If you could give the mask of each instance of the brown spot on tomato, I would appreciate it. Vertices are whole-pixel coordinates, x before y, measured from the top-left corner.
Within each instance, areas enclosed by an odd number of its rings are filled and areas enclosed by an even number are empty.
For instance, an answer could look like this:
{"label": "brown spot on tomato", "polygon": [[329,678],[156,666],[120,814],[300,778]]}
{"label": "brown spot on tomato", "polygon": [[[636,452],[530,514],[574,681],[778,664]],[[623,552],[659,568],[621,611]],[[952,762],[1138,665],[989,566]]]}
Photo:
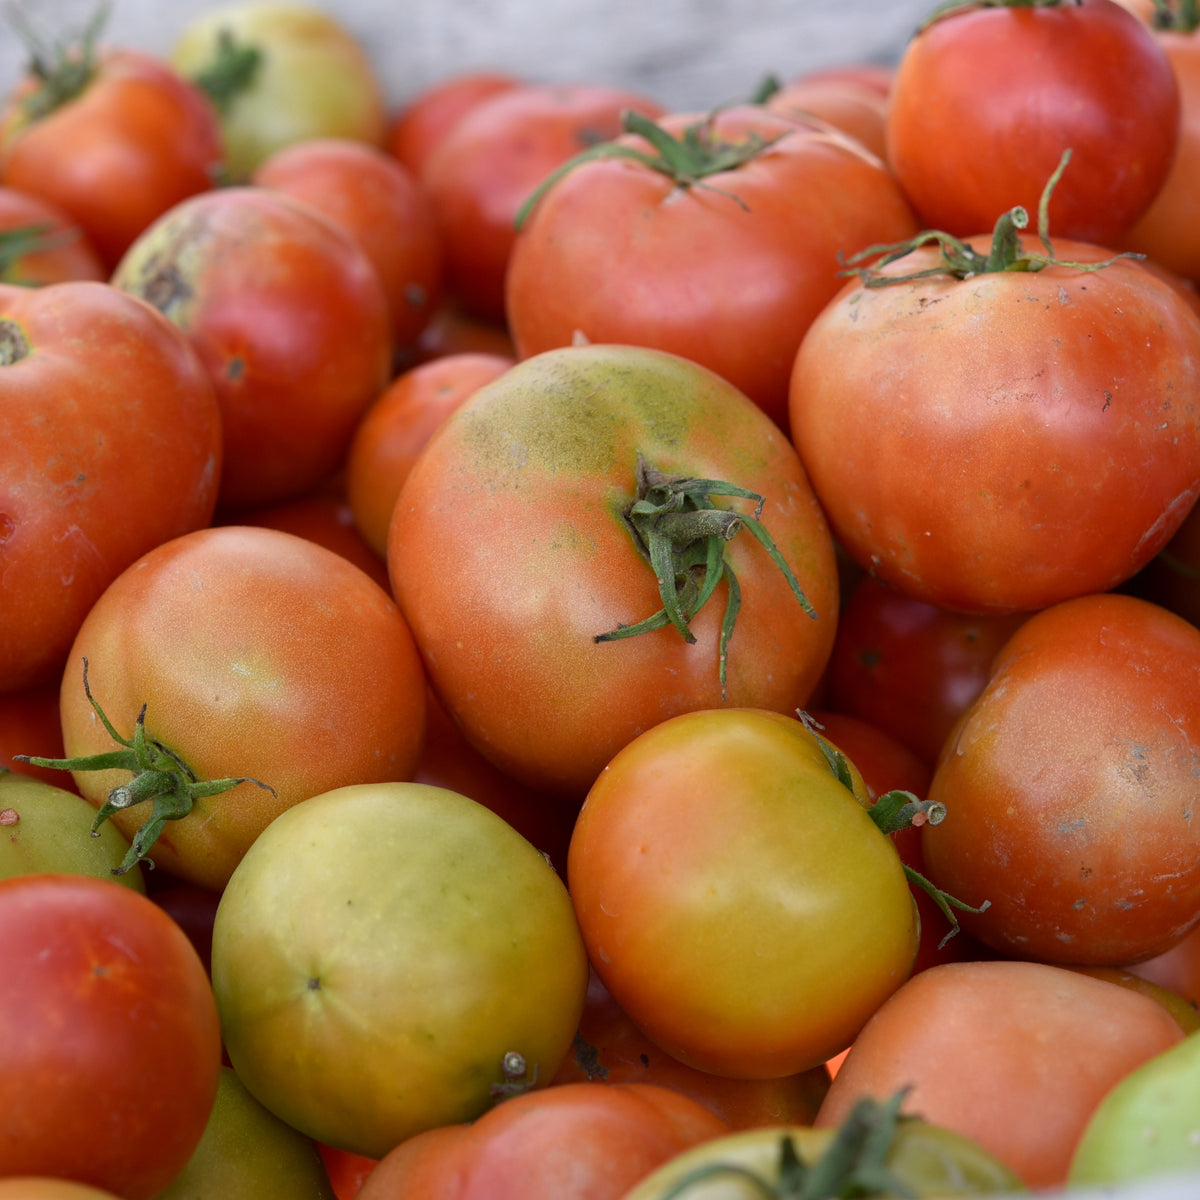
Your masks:
{"label": "brown spot on tomato", "polygon": [[6,319],[0,319],[0,366],[11,365],[28,356],[31,351],[28,341],[20,327],[16,322]]}

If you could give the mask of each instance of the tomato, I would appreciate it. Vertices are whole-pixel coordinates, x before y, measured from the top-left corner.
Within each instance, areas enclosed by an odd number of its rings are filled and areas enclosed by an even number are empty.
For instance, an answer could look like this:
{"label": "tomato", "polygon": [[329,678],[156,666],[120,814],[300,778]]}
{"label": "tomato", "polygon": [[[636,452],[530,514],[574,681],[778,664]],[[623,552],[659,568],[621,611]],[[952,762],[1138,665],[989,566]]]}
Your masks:
{"label": "tomato", "polygon": [[204,1133],[190,1159],[173,1181],[157,1195],[156,1200],[193,1200],[198,1196],[219,1196],[230,1200],[334,1200],[335,1194],[315,1143],[266,1110],[247,1090],[232,1068],[222,1066],[215,1100]]}
{"label": "tomato", "polygon": [[187,340],[155,310],[103,283],[73,281],[34,289],[0,285],[0,487],[0,573],[4,578],[0,640],[0,693],[17,692],[59,678],[77,628],[101,592],[130,562],[161,542],[208,524],[214,511],[222,460],[220,413],[210,380]]}
{"label": "tomato", "polygon": [[219,500],[223,510],[232,511],[300,496],[340,467],[358,420],[388,382],[392,347],[387,302],[379,276],[363,250],[346,233],[303,204],[273,189],[248,186],[222,189],[180,204],[146,229],[114,271],[112,284],[158,308],[185,333],[209,372],[221,406],[224,454]]}
{"label": "tomato", "polygon": [[888,102],[887,93],[872,83],[842,77],[820,76],[814,77],[807,74],[786,81],[763,102],[768,110],[806,122],[816,120],[830,125],[854,138],[882,161],[886,158],[886,142],[885,133]]}
{"label": "tomato", "polygon": [[36,286],[76,279],[102,281],[107,279],[109,272],[80,226],[57,205],[17,188],[0,186],[0,283]]}
{"label": "tomato", "polygon": [[623,111],[631,107],[655,116],[663,110],[651,97],[628,89],[599,84],[574,82],[557,84],[524,83],[502,91],[472,107],[440,140],[425,162],[420,178],[433,204],[442,238],[448,290],[469,313],[494,321],[505,319],[505,276],[516,233],[514,221],[519,210],[548,173],[587,147],[618,135]]}
{"label": "tomato", "polygon": [[59,712],[59,680],[54,680],[46,684],[0,695],[0,768],[41,780],[55,786],[74,790],[72,781],[60,772],[16,760],[14,756],[27,755],[55,758],[62,755],[62,736]]}
{"label": "tomato", "polygon": [[[727,704],[793,711],[804,704],[823,668],[836,627],[837,573],[829,531],[789,442],[745,396],[699,365],[659,351],[627,346],[590,346],[553,351],[519,363],[476,393],[441,425],[418,458],[398,498],[389,533],[389,575],[442,703],[479,751],[520,781],[578,803],[612,754],[640,732],[678,712]],[[687,542],[689,521],[742,529],[716,561],[716,590],[690,621],[690,642],[666,622],[663,592],[625,517],[635,503],[651,511],[665,489],[683,509],[679,538]],[[817,617],[810,616],[775,561],[744,524],[756,506],[754,499],[715,499],[731,510],[690,517],[684,477],[729,482],[764,499],[760,518]],[[706,542],[679,546],[679,561],[695,556],[681,574],[685,604],[704,574]],[[741,598],[733,636],[720,634],[729,587],[722,563],[735,570]],[[639,455],[646,468],[675,477],[675,483],[652,485],[645,469],[639,486]],[[651,617],[662,626],[627,636],[626,630]],[[644,535],[655,541],[670,536],[665,526]]]}
{"label": "tomato", "polygon": [[[129,851],[129,842],[113,825],[104,825],[93,839],[90,835],[95,812],[92,806],[75,792],[13,772],[0,772],[0,878],[52,872],[111,877]],[[140,867],[118,876],[118,881],[139,892],[145,892],[145,884]]]}
{"label": "tomato", "polygon": [[971,1138],[1012,1170],[1028,1187],[1047,1188],[1064,1184],[1072,1150],[1090,1114],[1107,1090],[1134,1067],[1183,1040],[1182,1029],[1158,1002],[1125,987],[1055,966],[1012,960],[943,964],[915,975],[882,1004],[861,1031],[833,1080],[816,1122],[817,1127],[837,1126],[861,1098],[887,1096],[907,1087],[902,1109]]}
{"label": "tomato", "polygon": [[502,321],[484,320],[467,313],[454,300],[444,300],[419,337],[410,362],[400,362],[400,369],[447,355],[462,353],[488,353],[515,358],[515,350],[509,332]]}
{"label": "tomato", "polygon": [[1040,194],[1065,150],[1073,151],[1072,166],[1049,202],[1051,226],[1061,238],[1111,246],[1145,210],[1167,177],[1179,137],[1180,91],[1167,56],[1149,28],[1113,0],[1080,0],[1074,3],[1003,5],[961,4],[928,19],[909,42],[894,72],[886,126],[888,162],[924,224],[963,237],[986,233],[1014,204],[1036,213]]}
{"label": "tomato", "polygon": [[899,855],[868,814],[865,784],[852,768],[851,789],[836,776],[815,736],[797,719],[762,710],[724,709],[685,713],[648,729],[612,758],[589,792],[576,823],[568,854],[568,882],[590,960],[609,991],[637,1026],[666,1052],[701,1070],[742,1078],[772,1078],[812,1069],[847,1047],[873,1011],[908,977],[918,945],[917,915]]}
{"label": "tomato", "polygon": [[377,1165],[379,1160],[331,1147],[323,1143],[316,1143],[337,1200],[355,1200],[367,1177]]}
{"label": "tomato", "polygon": [[251,846],[222,893],[213,933],[212,976],[230,1062],[253,1095],[280,1118],[319,1141],[369,1157],[380,1157],[406,1138],[440,1125],[473,1120],[487,1109],[506,1082],[504,1059],[516,1053],[537,1085],[549,1080],[568,1051],[587,987],[587,961],[565,886],[540,853],[493,812],[459,794],[413,782],[342,787],[304,801],[277,818]]}
{"label": "tomato", "polygon": [[530,1200],[621,1200],[632,1186],[661,1163],[689,1147],[729,1132],[727,1126],[699,1103],[672,1090],[648,1084],[617,1084],[607,1087],[575,1082],[509,1098],[468,1126],[431,1132],[398,1147],[368,1176],[358,1200]]}
{"label": "tomato", "polygon": [[[860,145],[835,132],[815,131],[759,106],[735,106],[706,117],[672,113],[660,125],[677,143],[671,154],[634,133],[619,140],[619,156],[609,152],[576,165],[542,194],[517,238],[506,283],[508,321],[520,358],[584,340],[650,346],[676,353],[709,367],[748,395],[780,426],[786,426],[789,371],[804,331],[840,287],[839,260],[871,244],[910,237],[918,230],[909,206],[884,165]],[[681,166],[674,163],[688,138],[696,144]],[[648,162],[628,157],[630,150],[648,157]]]}
{"label": "tomato", "polygon": [[[878,1144],[883,1122],[864,1119],[855,1134],[874,1143],[859,1149],[851,1163],[842,1162],[838,1178],[852,1177],[849,1166],[865,1168],[859,1191],[816,1187],[817,1179],[840,1155],[833,1146],[836,1131],[797,1124],[762,1128],[712,1139],[681,1153],[647,1176],[623,1200],[666,1200],[678,1196],[693,1200],[758,1200],[762,1197],[794,1194],[804,1178],[811,1179],[815,1194],[928,1197],[943,1198],[1021,1191],[1019,1179],[977,1143],[948,1129],[908,1116],[898,1123],[885,1147]],[[869,1101],[875,1111],[884,1107]]]}
{"label": "tomato", "polygon": [[1200,320],[1174,287],[1128,258],[1089,271],[1069,263],[1097,264],[1108,252],[1082,243],[1054,242],[1056,261],[1044,264],[1010,224],[1022,252],[1004,255],[1006,235],[967,243],[975,255],[954,266],[938,247],[923,245],[850,281],[808,330],[795,360],[790,394],[791,434],[840,544],[861,567],[908,594],[940,607],[976,613],[1032,611],[1075,596],[1113,588],[1147,563],[1182,522],[1200,490]]}
{"label": "tomato", "polygon": [[1134,964],[1127,964],[1127,969],[1139,977],[1183,996],[1192,1007],[1200,1010],[1200,925],[1169,949],[1161,954]]}
{"label": "tomato", "polygon": [[927,798],[944,803],[953,818],[922,830],[922,844],[928,875],[939,886],[974,905],[990,902],[986,912],[963,915],[967,931],[1008,954],[1057,962],[1122,966],[1166,951],[1200,922],[1200,831],[1193,820],[1200,702],[1195,683],[1200,667],[1200,630],[1167,611],[1136,598],[1110,593],[1065,602],[1031,616],[997,656],[990,680],[966,714],[935,771]]}
{"label": "tomato", "polygon": [[819,733],[846,755],[863,776],[869,799],[873,802],[881,795],[895,789],[908,791],[920,797],[925,796],[932,773],[930,767],[903,744],[876,726],[859,718],[835,711],[815,710],[810,715]]}
{"label": "tomato", "polygon": [[1185,997],[1174,991],[1136,974],[1130,968],[1065,964],[1071,969],[1130,988],[1153,999],[1164,1007],[1176,1020],[1186,1035],[1200,1029],[1200,1010]]}
{"label": "tomato", "polygon": [[0,879],[0,957],[6,965],[0,980],[0,1109],[6,1117],[0,1140],[0,1176],[52,1174],[115,1192],[127,1200],[152,1200],[184,1166],[200,1139],[216,1093],[221,1051],[217,1013],[206,973],[182,931],[146,897],[107,879],[52,873]]}
{"label": "tomato", "polygon": [[0,1200],[121,1200],[112,1193],[60,1178],[23,1176],[19,1177],[0,1178]]}
{"label": "tomato", "polygon": [[459,72],[438,80],[410,96],[390,120],[386,141],[387,150],[418,178],[422,175],[428,158],[452,128],[478,104],[525,82],[522,78],[507,71],[482,69]]}
{"label": "tomato", "polygon": [[347,498],[357,526],[368,543],[382,558],[386,558],[388,531],[397,496],[415,460],[434,430],[478,388],[498,377],[516,362],[511,355],[466,352],[444,355],[401,372],[360,420],[346,458]]}
{"label": "tomato", "polygon": [[693,1098],[720,1117],[733,1130],[785,1123],[811,1124],[828,1087],[829,1074],[823,1065],[791,1075],[766,1079],[737,1079],[699,1071],[666,1054],[637,1028],[593,970],[590,977],[586,1001],[571,1053],[559,1069],[551,1083],[596,1082],[611,1086],[624,1083],[645,1083],[671,1088]]}
{"label": "tomato", "polygon": [[862,720],[898,740],[931,769],[959,718],[985,685],[994,656],[1025,619],[1025,614],[994,615],[956,613],[921,600],[868,575],[855,585],[843,604],[827,673],[827,703],[837,712]]}
{"label": "tomato", "polygon": [[[61,708],[67,761],[118,749],[81,686],[81,666],[86,659],[91,694],[123,740],[133,740],[144,705],[144,735],[185,764],[161,794],[137,790],[157,777],[142,778],[132,794],[148,800],[111,813],[111,818],[152,860],[183,881],[220,889],[254,837],[284,810],[306,797],[340,785],[409,778],[421,751],[426,681],[409,629],[391,599],[375,582],[339,555],[305,539],[266,528],[222,526],[169,541],[142,558],[117,579],[94,606],[79,631],[62,684]],[[131,769],[87,770],[75,770],[76,785],[95,806],[107,805],[113,789],[131,783]],[[188,779],[244,781],[213,794]],[[145,844],[159,825],[162,831],[150,848]]]}
{"label": "tomato", "polygon": [[226,154],[226,179],[241,184],[265,158],[283,146],[311,138],[347,137],[381,147],[388,127],[383,86],[364,47],[340,19],[314,5],[287,0],[242,0],[212,7],[188,20],[169,51],[169,58],[175,68],[204,87],[217,106]]}
{"label": "tomato", "polygon": [[413,175],[382,149],[349,138],[311,138],[276,150],[255,169],[250,179],[254,185],[275,188],[310,205],[348,232],[365,252],[379,274],[388,303],[393,344],[399,352],[411,349],[438,305],[442,291],[442,251],[432,206]]}
{"label": "tomato", "polygon": [[48,79],[31,73],[11,90],[0,109],[0,182],[40,197],[65,211],[78,224],[109,272],[135,238],[153,221],[183,199],[212,189],[225,156],[219,119],[207,96],[159,57],[133,48],[96,48],[85,40],[83,46],[52,53]]}

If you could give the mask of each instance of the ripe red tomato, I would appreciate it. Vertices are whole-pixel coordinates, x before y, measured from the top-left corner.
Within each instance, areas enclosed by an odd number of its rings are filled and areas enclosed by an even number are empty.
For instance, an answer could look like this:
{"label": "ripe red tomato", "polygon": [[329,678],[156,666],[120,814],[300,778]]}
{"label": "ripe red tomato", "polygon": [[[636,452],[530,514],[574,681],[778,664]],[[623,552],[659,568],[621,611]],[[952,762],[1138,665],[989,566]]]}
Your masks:
{"label": "ripe red tomato", "polygon": [[105,281],[110,273],[81,227],[60,207],[42,198],[16,188],[0,186],[0,283],[36,286],[78,279]]}
{"label": "ripe red tomato", "polygon": [[[804,704],[822,672],[837,624],[837,571],[825,521],[787,439],[744,395],[700,365],[659,351],[629,346],[588,346],[553,351],[525,360],[475,392],[431,437],[400,493],[390,527],[388,555],[392,584],[443,704],[478,750],[518,780],[578,803],[613,753],[641,731],[680,711],[729,705],[793,711]],[[677,504],[682,605],[690,608],[702,594],[701,578],[717,588],[690,621],[690,642],[662,616],[675,566],[661,563],[662,587],[638,539],[668,539],[671,522],[635,535],[629,513],[650,522],[664,492],[663,505]],[[763,498],[761,520],[818,617],[810,616],[766,547],[752,537],[755,500],[717,495],[710,509],[685,498],[685,478],[725,481]],[[733,568],[741,597],[734,633],[721,644],[729,586],[725,568]],[[691,541],[694,533],[717,527],[743,530],[728,542]],[[659,626],[632,636],[620,636],[645,619]],[[705,554],[722,550],[709,577]]]}
{"label": "ripe red tomato", "polygon": [[523,84],[503,90],[473,107],[448,131],[426,161],[420,176],[433,204],[442,238],[448,289],[470,313],[497,321],[505,319],[505,275],[516,233],[514,222],[518,211],[548,173],[590,145],[613,138],[620,132],[622,112],[630,107],[654,116],[662,112],[661,105],[642,93],[601,84]]}
{"label": "ripe red tomato", "polygon": [[26,755],[54,758],[62,756],[62,735],[59,711],[59,680],[53,680],[45,684],[11,693],[0,694],[0,770],[6,769],[47,782],[54,786],[74,790],[73,781],[62,772],[35,766],[24,761],[14,762],[13,756]]}
{"label": "ripe red tomato", "polygon": [[158,57],[133,48],[81,48],[85,70],[71,52],[62,55],[51,80],[30,75],[12,90],[0,110],[0,182],[43,198],[71,214],[110,271],[131,243],[153,221],[181,200],[213,188],[224,159],[224,145],[216,111],[203,91]]}
{"label": "ripe red tomato", "polygon": [[749,105],[720,110],[709,118],[674,113],[660,124],[674,139],[696,141],[700,151],[678,167],[637,134],[618,139],[620,148],[650,156],[650,162],[607,155],[576,165],[541,196],[516,240],[507,279],[507,317],[520,358],[580,340],[651,346],[687,357],[712,369],[748,395],[781,427],[786,427],[788,376],[805,329],[840,288],[839,259],[872,244],[912,237],[918,230],[909,206],[882,162],[843,135],[806,128],[779,114]]}
{"label": "ripe red tomato", "polygon": [[967,2],[933,16],[911,39],[897,66],[890,94],[886,131],[888,163],[926,226],[964,237],[987,233],[1001,214],[1018,204],[1035,213],[1042,190],[1067,149],[1073,152],[1072,164],[1049,203],[1051,226],[1060,237],[1111,246],[1145,210],[1165,180],[1176,148],[1180,119],[1179,89],[1168,58],[1148,28],[1114,0],[1079,0],[1075,3],[976,5]]}
{"label": "ripe red tomato", "polygon": [[[1113,588],[1147,563],[1183,521],[1200,488],[1200,320],[1175,287],[1126,257],[1090,271],[1067,264],[1105,260],[1109,252],[1083,243],[1055,242],[1058,263],[1019,270],[1035,243],[1026,235],[1009,270],[983,266],[996,244],[980,238],[969,243],[978,258],[952,267],[936,246],[922,246],[847,284],[811,326],[794,361],[790,402],[792,436],[839,542],[860,566],[901,590],[937,606],[975,613],[1032,611],[1074,596]],[[1015,17],[1033,10],[982,9]]]}
{"label": "ripe red tomato", "polygon": [[203,1133],[216,1093],[222,1053],[218,1017],[207,975],[190,942],[170,918],[143,895],[109,880],[80,875],[36,874],[0,880],[0,1110],[6,1115],[0,1137],[0,1176],[55,1175],[115,1192],[127,1200],[152,1200],[183,1168]]}
{"label": "ripe red tomato", "polygon": [[77,628],[104,588],[136,558],[163,541],[209,524],[214,509],[222,462],[220,413],[211,381],[187,340],[159,313],[104,283],[76,281],[36,288],[0,285],[0,512],[0,574],[4,579],[3,618],[0,622],[0,692],[14,692],[59,678]]}
{"label": "ripe red tomato", "polygon": [[965,715],[935,771],[927,798],[944,803],[950,817],[921,831],[927,875],[942,888],[974,905],[990,902],[986,911],[962,916],[966,930],[1007,954],[1053,962],[1121,966],[1165,952],[1200,922],[1200,829],[1193,817],[1200,724],[1200,630],[1167,611],[1133,597],[1108,592],[1065,602],[1031,616],[997,655],[990,680]]}
{"label": "ripe red tomato", "polygon": [[348,138],[311,138],[279,149],[262,162],[251,175],[251,184],[274,188],[312,206],[351,235],[377,269],[388,302],[393,343],[397,352],[410,351],[440,302],[442,291],[442,250],[431,204],[411,173],[381,148]]}
{"label": "ripe red tomato", "polygon": [[783,84],[764,101],[768,110],[806,122],[815,120],[825,122],[854,138],[882,161],[887,157],[885,132],[888,101],[887,92],[873,83],[848,77],[821,75],[814,76],[806,73]]}
{"label": "ripe red tomato", "polygon": [[[410,778],[423,742],[426,681],[410,632],[390,597],[364,573],[337,554],[305,539],[267,528],[221,526],[171,540],[140,559],[108,587],[79,630],[62,683],[61,707],[65,753],[71,759],[120,749],[98,719],[81,683],[81,663],[86,659],[91,693],[123,739],[132,739],[143,705],[146,737],[183,762],[184,772],[199,780],[248,779],[230,790],[204,795],[167,822],[148,856],[178,878],[219,890],[254,839],[277,815],[306,797],[346,784]],[[114,788],[131,783],[130,770],[79,770],[74,773],[78,789],[99,808]],[[112,819],[132,841],[144,823],[159,816],[158,800],[113,812]]]}
{"label": "ripe red tomato", "polygon": [[212,378],[221,405],[224,453],[219,500],[226,512],[296,497],[318,484],[341,465],[358,420],[387,384],[391,368],[391,330],[384,288],[366,253],[344,232],[306,206],[274,189],[247,186],[221,189],[180,203],[142,233],[113,273],[113,284],[161,310],[188,336]]}

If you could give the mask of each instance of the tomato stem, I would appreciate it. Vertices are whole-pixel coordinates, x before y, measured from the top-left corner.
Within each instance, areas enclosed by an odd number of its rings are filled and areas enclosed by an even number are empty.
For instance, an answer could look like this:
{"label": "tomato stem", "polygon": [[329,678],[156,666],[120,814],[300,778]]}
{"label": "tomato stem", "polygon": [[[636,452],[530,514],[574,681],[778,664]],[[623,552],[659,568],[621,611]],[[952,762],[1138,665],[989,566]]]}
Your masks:
{"label": "tomato stem", "polygon": [[124,874],[138,862],[144,860],[169,821],[181,819],[189,814],[197,800],[220,794],[242,783],[253,783],[275,794],[269,785],[244,777],[201,781],[179,755],[145,733],[146,704],[139,710],[132,738],[126,739],[119,734],[91,692],[88,676],[88,659],[83,657],[83,688],[89,703],[109,735],[122,749],[92,755],[58,759],[21,755],[12,756],[14,760],[45,768],[83,772],[97,770],[123,770],[131,773],[131,780],[110,790],[105,802],[99,809],[91,829],[92,836],[98,836],[101,825],[113,814],[147,801],[152,803],[151,815],[136,832],[122,861],[112,872],[117,875]]}
{"label": "tomato stem", "polygon": [[191,77],[192,81],[208,95],[219,113],[227,114],[235,99],[251,87],[261,67],[263,53],[255,46],[237,41],[231,28],[223,27],[217,32],[216,53],[211,63]]}
{"label": "tomato stem", "polygon": [[917,34],[936,22],[961,12],[991,8],[1055,8],[1063,6],[1064,2],[1080,6],[1084,0],[947,0],[938,6],[918,25]]}
{"label": "tomato stem", "polygon": [[[636,466],[637,496],[624,515],[638,549],[655,572],[663,607],[646,619],[594,636],[595,643],[613,641],[672,626],[689,645],[697,641],[688,624],[713,594],[722,579],[727,583],[727,600],[719,638],[718,667],[722,698],[726,699],[728,646],[741,605],[741,589],[731,564],[724,558],[724,547],[743,527],[757,539],[783,574],[805,613],[816,620],[817,614],[760,518],[765,499],[761,495],[722,481],[667,475],[646,463],[639,452]],[[720,495],[756,501],[754,515],[741,514],[717,507],[711,498]]]}
{"label": "tomato stem", "polygon": [[109,4],[101,3],[81,32],[62,41],[45,42],[14,6],[8,12],[8,18],[29,54],[28,72],[38,81],[38,86],[21,100],[21,109],[25,124],[31,123],[50,114],[82,93],[94,77],[96,66],[96,44],[109,16]]}

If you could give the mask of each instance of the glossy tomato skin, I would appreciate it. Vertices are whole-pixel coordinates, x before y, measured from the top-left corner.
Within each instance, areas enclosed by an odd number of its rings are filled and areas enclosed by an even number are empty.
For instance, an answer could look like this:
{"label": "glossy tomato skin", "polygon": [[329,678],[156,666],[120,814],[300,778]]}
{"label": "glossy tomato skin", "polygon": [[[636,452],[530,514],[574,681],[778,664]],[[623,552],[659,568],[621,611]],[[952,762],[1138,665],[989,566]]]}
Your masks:
{"label": "glossy tomato skin", "polygon": [[614,756],[589,792],[576,823],[568,855],[568,881],[590,960],[609,991],[638,1027],[664,1050],[699,1070],[743,1078],[772,1078],[812,1069],[847,1047],[870,1015],[909,975],[919,942],[916,911],[896,849],[868,816],[865,784],[852,770],[853,791],[837,778],[813,734],[796,718],[761,710],[725,709],[686,713],[649,729]]}
{"label": "glossy tomato skin", "polygon": [[[250,782],[199,802],[189,817],[169,823],[150,856],[179,879],[219,890],[257,834],[282,811],[309,796],[344,784],[409,779],[419,756],[424,729],[425,677],[411,634],[393,602],[380,586],[335,552],[291,534],[260,527],[221,526],[171,540],[139,560],[104,593],[81,627],[62,680],[61,707],[66,755],[73,757],[115,749],[82,690],[81,663],[86,657],[92,694],[123,737],[131,737],[139,710],[146,705],[146,733],[175,751],[201,779],[249,778],[275,790]],[[98,807],[113,787],[129,781],[128,771],[75,772],[77,787]],[[136,804],[113,818],[130,838],[150,814]]]}
{"label": "glossy tomato skin", "polygon": [[0,113],[0,179],[5,185],[28,191],[61,207],[80,224],[109,271],[144,228],[178,202],[214,187],[225,156],[218,115],[204,92],[155,55],[131,48],[101,49],[91,79],[77,96],[39,116],[30,114],[25,101],[38,87],[36,80],[26,80],[13,90]]}
{"label": "glossy tomato skin", "polygon": [[[985,272],[960,280],[946,274],[870,287],[852,279],[808,330],[793,367],[790,402],[792,436],[841,545],[856,562],[894,587],[940,607],[975,613],[1029,612],[1075,596],[1109,589],[1133,575],[1166,543],[1196,500],[1200,467],[1200,321],[1175,288],[1131,259],[1119,259],[1095,271],[1053,265],[1036,272]],[[888,278],[938,266],[938,252],[924,247],[882,269]],[[1063,262],[1095,262],[1109,256],[1099,247],[1058,241],[1054,250]],[[971,243],[985,254],[989,241]]]}
{"label": "glossy tomato skin", "polygon": [[[911,209],[884,165],[857,143],[837,133],[811,129],[761,107],[739,106],[717,112],[711,123],[712,139],[740,146],[756,136],[773,144],[736,169],[714,173],[685,188],[669,175],[625,158],[606,158],[579,165],[545,192],[517,238],[506,283],[506,314],[520,358],[572,343],[576,339],[651,346],[687,357],[710,368],[750,396],[777,424],[786,429],[788,374],[805,329],[841,287],[839,255],[849,256],[875,243],[905,240],[918,231]],[[660,123],[676,137],[701,117],[674,113]],[[626,135],[619,144],[648,152],[645,140]]]}
{"label": "glossy tomato skin", "polygon": [[80,623],[101,592],[130,563],[159,543],[208,524],[214,511],[222,463],[220,412],[210,379],[189,343],[158,312],[101,282],[72,281],[36,289],[0,285],[0,446],[0,569],[5,579],[0,626],[0,691],[14,692],[58,678]]}
{"label": "glossy tomato skin", "polygon": [[910,41],[897,66],[891,88],[886,129],[888,162],[926,226],[964,237],[987,233],[1001,214],[1017,204],[1036,215],[1041,194],[1066,149],[1073,156],[1048,206],[1052,231],[1059,237],[1111,246],[1143,212],[1167,177],[1178,138],[1180,105],[1178,85],[1166,55],[1147,27],[1114,0],[1084,0],[1076,5],[964,6],[926,24]]}
{"label": "glossy tomato skin", "polygon": [[[522,362],[479,391],[441,425],[414,466],[397,502],[389,535],[389,569],[395,594],[410,624],[438,694],[469,740],[508,773],[539,788],[580,800],[607,760],[637,733],[680,711],[726,705],[794,710],[805,702],[824,666],[836,627],[837,578],[831,541],[821,512],[786,438],[747,398],[701,366],[662,352],[627,346],[589,346],[553,351]],[[742,603],[727,655],[727,692],[723,698],[718,667],[718,636],[726,595],[724,582],[690,624],[696,641],[689,645],[673,627],[597,644],[596,636],[649,617],[662,607],[654,575],[632,539],[623,512],[635,497],[637,454],[666,473],[727,481],[766,497],[761,517],[818,615],[807,615],[763,547],[740,533],[724,550],[741,583]]]}
{"label": "glossy tomato skin", "polygon": [[224,454],[219,501],[222,512],[293,498],[314,487],[339,468],[358,420],[384,387],[390,375],[392,343],[387,301],[379,277],[366,254],[349,235],[306,206],[274,189],[247,186],[224,188],[179,204],[145,230],[123,257],[112,278],[113,285],[157,307],[186,334],[210,374],[221,406]]}
{"label": "glossy tomato skin", "polygon": [[180,1171],[200,1140],[216,1093],[222,1051],[216,1008],[204,968],[181,930],[144,896],[110,880],[75,875],[37,874],[0,881],[0,953],[6,966],[0,978],[0,1100],[6,1119],[0,1139],[0,1175],[58,1175],[112,1191],[129,1200],[151,1200]]}
{"label": "glossy tomato skin", "polygon": [[941,825],[924,827],[922,841],[927,874],[943,888],[970,904],[990,903],[986,913],[962,915],[966,929],[1007,954],[1058,962],[1121,966],[1163,953],[1200,922],[1200,834],[1193,819],[1200,709],[1195,683],[1200,667],[1200,630],[1148,602],[1117,594],[1100,594],[1056,605],[1029,618],[998,655],[990,681],[964,716],[934,774],[928,798],[944,802],[950,815]]}

